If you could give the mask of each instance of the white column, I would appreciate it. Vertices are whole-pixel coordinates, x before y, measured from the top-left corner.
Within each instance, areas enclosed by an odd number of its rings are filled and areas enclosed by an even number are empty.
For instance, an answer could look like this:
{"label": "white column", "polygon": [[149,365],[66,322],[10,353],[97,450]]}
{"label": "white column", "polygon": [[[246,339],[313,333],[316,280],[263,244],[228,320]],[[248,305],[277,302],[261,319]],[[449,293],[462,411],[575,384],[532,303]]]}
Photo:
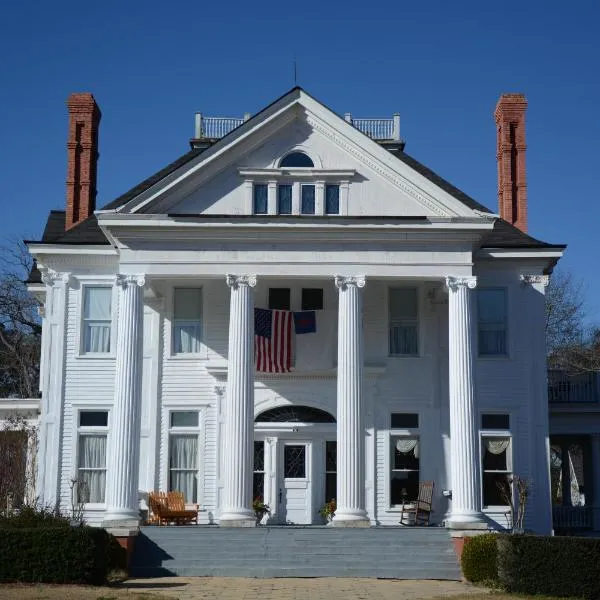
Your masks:
{"label": "white column", "polygon": [[334,526],[369,526],[365,507],[365,439],[363,393],[363,346],[362,323],[362,295],[361,290],[365,285],[365,276],[351,277],[335,276],[335,284],[339,291],[337,407],[337,508],[333,522]]}
{"label": "white column", "polygon": [[481,487],[480,464],[473,359],[473,330],[472,291],[476,286],[476,277],[447,277],[446,282],[449,292],[449,390],[452,484],[452,508],[449,523],[450,528],[463,529],[485,527],[481,510]]}
{"label": "white column", "polygon": [[255,526],[255,521],[252,509],[254,382],[254,355],[253,342],[254,332],[253,295],[252,289],[256,284],[256,277],[247,275],[227,275],[227,284],[230,288],[230,310],[227,381],[223,449],[224,478],[223,503],[220,519],[221,526]]}
{"label": "white column", "polygon": [[595,433],[590,436],[591,438],[592,470],[592,496],[593,516],[593,525],[595,531],[600,531],[600,433]]}
{"label": "white column", "polygon": [[116,365],[114,401],[110,424],[109,441],[107,450],[106,513],[104,523],[139,521],[138,481],[139,481],[141,409],[143,322],[143,287],[146,279],[140,275],[117,275],[116,282],[118,290],[118,321],[116,341]]}

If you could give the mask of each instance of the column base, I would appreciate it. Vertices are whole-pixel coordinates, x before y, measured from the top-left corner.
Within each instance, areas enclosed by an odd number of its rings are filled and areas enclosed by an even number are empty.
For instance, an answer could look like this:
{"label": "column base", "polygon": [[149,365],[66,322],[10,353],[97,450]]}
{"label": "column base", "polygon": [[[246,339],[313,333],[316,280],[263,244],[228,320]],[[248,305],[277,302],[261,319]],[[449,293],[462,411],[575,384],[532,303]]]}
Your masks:
{"label": "column base", "polygon": [[488,530],[488,523],[482,513],[471,513],[469,514],[454,514],[449,517],[446,522],[446,528],[453,530]]}
{"label": "column base", "polygon": [[331,525],[334,527],[350,527],[354,528],[363,527],[370,527],[371,525],[369,518],[367,516],[366,511],[363,510],[342,512],[338,510],[332,520]]}
{"label": "column base", "polygon": [[133,529],[139,527],[141,520],[139,511],[122,511],[112,510],[105,513],[102,523],[102,527],[106,529]]}
{"label": "column base", "polygon": [[221,515],[219,519],[219,523],[221,527],[256,527],[256,517],[252,511],[239,510],[239,511],[226,512]]}

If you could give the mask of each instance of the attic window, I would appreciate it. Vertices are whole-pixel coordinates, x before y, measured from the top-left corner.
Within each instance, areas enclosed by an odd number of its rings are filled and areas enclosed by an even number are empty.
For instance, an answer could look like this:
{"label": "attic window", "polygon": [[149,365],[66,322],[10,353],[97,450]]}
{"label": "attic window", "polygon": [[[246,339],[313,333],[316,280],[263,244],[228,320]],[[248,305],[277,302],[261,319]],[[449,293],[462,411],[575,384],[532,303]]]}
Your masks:
{"label": "attic window", "polygon": [[291,152],[282,159],[279,166],[282,168],[285,167],[290,168],[305,167],[311,168],[315,166],[312,160],[309,156],[302,152]]}

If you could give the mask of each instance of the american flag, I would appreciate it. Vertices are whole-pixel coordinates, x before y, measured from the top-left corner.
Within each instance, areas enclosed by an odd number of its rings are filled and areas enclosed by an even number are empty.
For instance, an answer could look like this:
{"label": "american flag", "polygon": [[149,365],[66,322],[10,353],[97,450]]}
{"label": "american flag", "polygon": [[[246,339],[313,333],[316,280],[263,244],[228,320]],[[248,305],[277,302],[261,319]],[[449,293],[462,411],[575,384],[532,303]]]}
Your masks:
{"label": "american flag", "polygon": [[274,310],[255,308],[254,313],[255,335],[255,366],[257,371],[269,373],[279,373],[291,371],[292,361],[292,333],[293,313],[285,310]]}

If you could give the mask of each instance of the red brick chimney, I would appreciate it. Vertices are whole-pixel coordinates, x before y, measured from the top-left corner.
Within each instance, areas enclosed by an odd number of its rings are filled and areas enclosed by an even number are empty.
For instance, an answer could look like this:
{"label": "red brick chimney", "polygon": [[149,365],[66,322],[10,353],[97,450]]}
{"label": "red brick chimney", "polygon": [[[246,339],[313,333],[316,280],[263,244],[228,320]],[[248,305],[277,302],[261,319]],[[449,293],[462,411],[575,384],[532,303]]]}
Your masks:
{"label": "red brick chimney", "polygon": [[98,132],[101,113],[92,93],[75,93],[70,95],[67,102],[69,117],[67,179],[66,217],[65,230],[72,228],[93,213],[95,209],[98,150]]}
{"label": "red brick chimney", "polygon": [[527,101],[523,94],[503,94],[498,101],[494,115],[497,126],[498,197],[499,203],[499,213],[501,217],[523,231],[527,232],[527,191],[525,158],[526,148],[525,123],[525,114],[527,107]]}

